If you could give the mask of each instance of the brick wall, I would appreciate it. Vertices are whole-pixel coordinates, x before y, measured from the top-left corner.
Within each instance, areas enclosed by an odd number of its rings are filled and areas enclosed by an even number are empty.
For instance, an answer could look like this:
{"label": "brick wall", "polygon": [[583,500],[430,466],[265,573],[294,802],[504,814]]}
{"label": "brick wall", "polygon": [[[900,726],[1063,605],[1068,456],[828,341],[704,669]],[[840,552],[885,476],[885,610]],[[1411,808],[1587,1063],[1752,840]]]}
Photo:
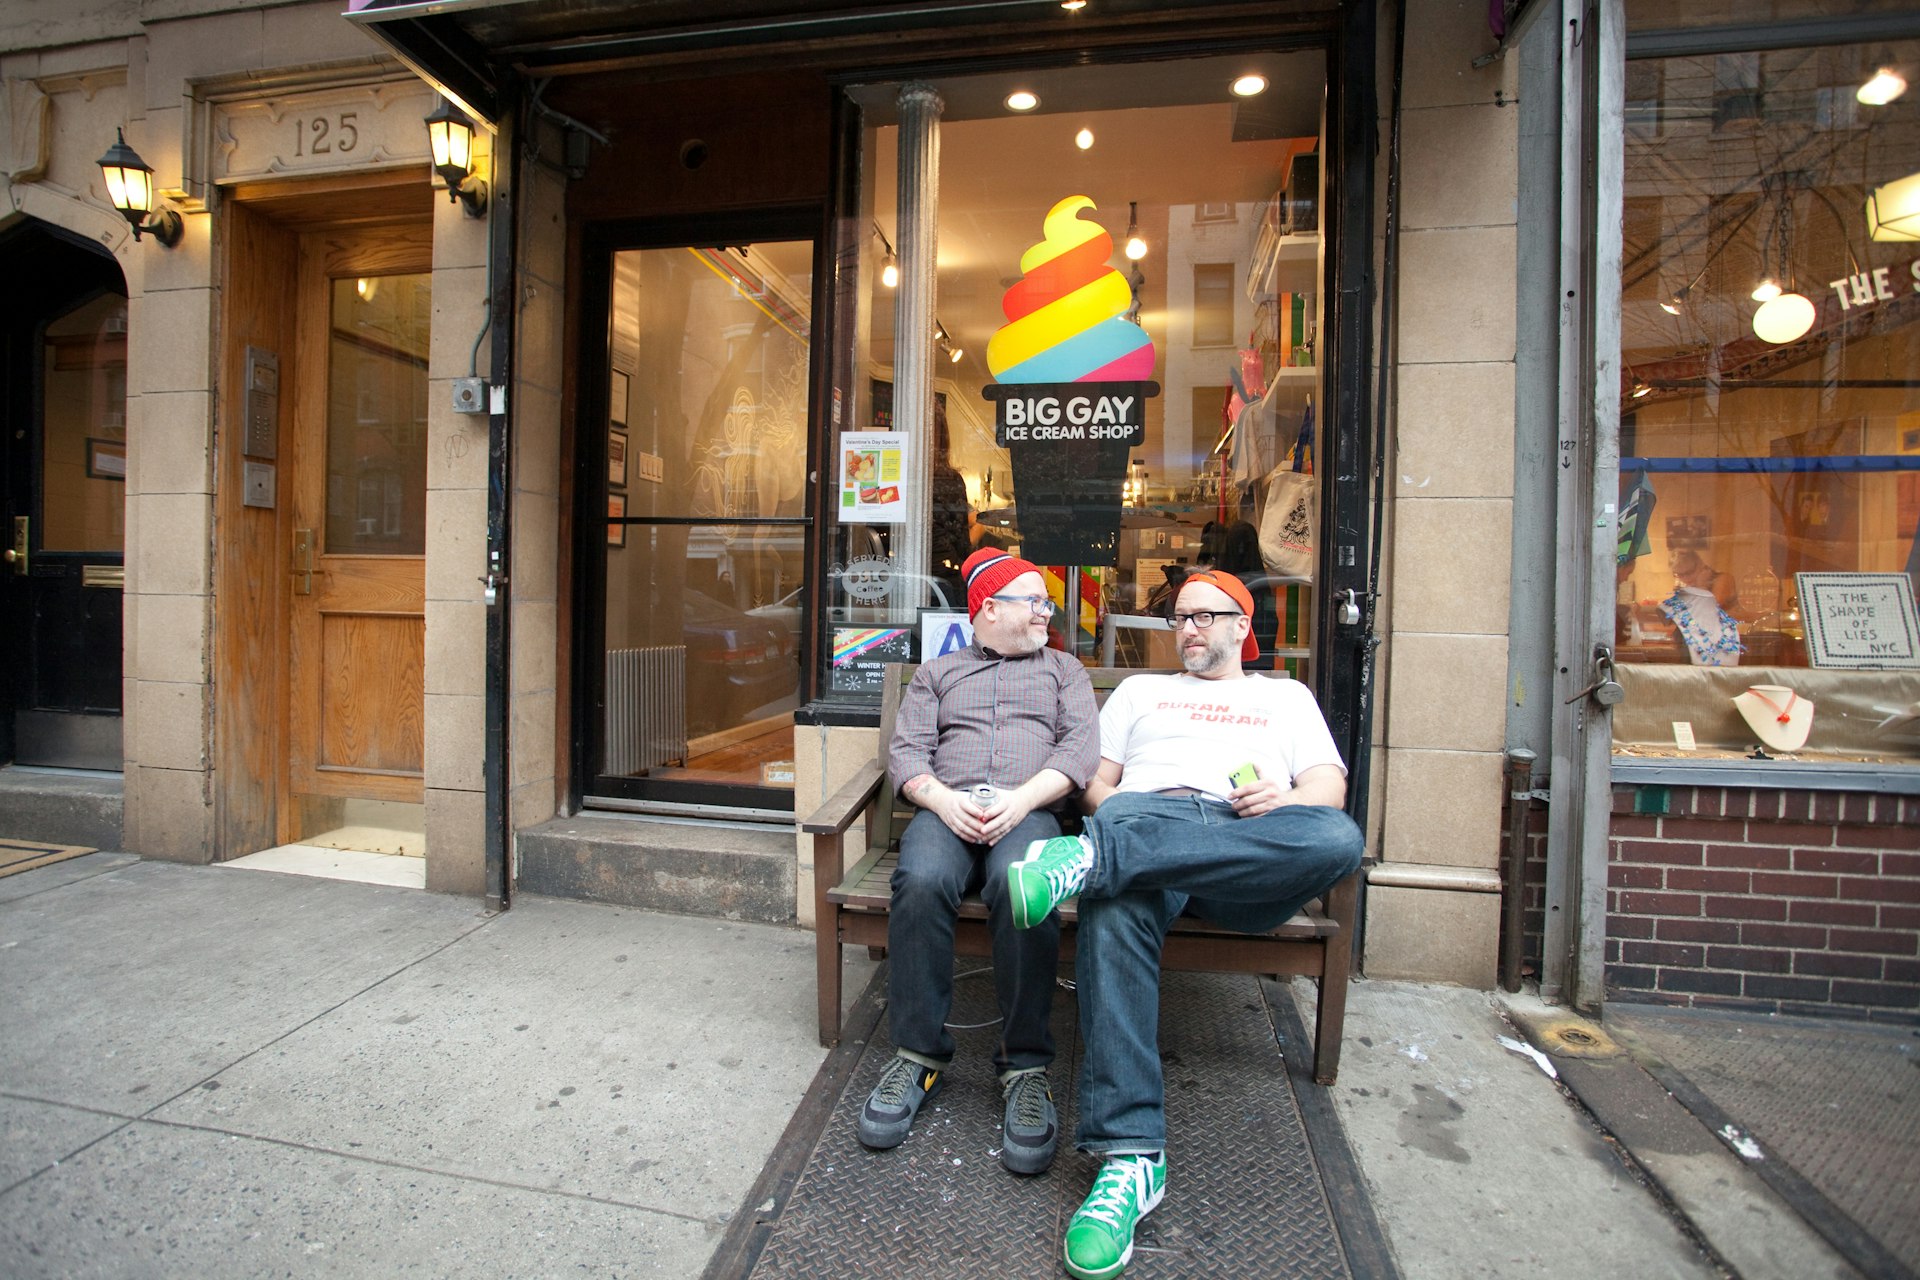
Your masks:
{"label": "brick wall", "polygon": [[1627,784],[1614,786],[1609,859],[1605,986],[1611,999],[1920,1021],[1920,798],[1857,793]]}

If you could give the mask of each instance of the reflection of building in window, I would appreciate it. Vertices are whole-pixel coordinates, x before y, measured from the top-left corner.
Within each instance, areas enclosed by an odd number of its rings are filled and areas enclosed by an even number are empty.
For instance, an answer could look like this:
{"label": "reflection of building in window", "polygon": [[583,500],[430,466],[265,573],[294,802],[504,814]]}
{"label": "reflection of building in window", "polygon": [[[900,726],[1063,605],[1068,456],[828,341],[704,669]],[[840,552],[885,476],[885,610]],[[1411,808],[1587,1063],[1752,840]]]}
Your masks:
{"label": "reflection of building in window", "polygon": [[1226,428],[1225,408],[1232,388],[1224,385],[1196,385],[1191,390],[1194,454],[1192,460],[1184,460],[1203,484],[1217,483],[1218,462],[1211,462],[1208,455]]}
{"label": "reflection of building in window", "polygon": [[1200,263],[1194,265],[1193,346],[1227,346],[1234,342],[1234,263]]}

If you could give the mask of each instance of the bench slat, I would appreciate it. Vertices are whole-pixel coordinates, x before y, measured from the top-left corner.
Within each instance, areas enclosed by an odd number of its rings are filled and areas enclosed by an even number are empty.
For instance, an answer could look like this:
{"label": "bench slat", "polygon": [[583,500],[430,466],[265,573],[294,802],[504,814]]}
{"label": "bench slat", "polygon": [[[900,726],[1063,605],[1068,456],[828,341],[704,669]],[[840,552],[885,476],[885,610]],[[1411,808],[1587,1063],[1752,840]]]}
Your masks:
{"label": "bench slat", "polygon": [[[828,899],[851,911],[884,912],[890,910],[891,878],[899,859],[897,850],[871,851],[850,871],[840,885],[829,891]],[[1178,917],[1171,928],[1170,933],[1228,938],[1251,936],[1265,936],[1283,939],[1310,939],[1337,935],[1339,925],[1325,915],[1316,901],[1265,935],[1249,935],[1188,916]],[[965,895],[959,908],[961,917],[985,920],[987,909],[977,892]],[[1059,905],[1059,916],[1064,925],[1077,923],[1077,896]]]}

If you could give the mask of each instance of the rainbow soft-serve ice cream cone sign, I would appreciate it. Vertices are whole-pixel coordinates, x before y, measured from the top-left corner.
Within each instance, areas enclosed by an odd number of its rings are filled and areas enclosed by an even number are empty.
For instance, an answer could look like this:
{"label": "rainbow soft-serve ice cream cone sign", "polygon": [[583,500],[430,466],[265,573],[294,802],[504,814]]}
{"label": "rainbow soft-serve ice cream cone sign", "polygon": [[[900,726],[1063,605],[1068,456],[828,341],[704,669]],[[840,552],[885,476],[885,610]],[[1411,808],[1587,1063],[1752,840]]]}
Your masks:
{"label": "rainbow soft-serve ice cream cone sign", "polygon": [[1109,264],[1114,240],[1104,228],[1080,215],[1095,208],[1092,199],[1078,194],[1059,201],[1045,216],[1043,238],[1020,258],[1023,278],[1006,291],[1002,305],[1008,321],[988,341],[987,364],[996,381],[983,388],[983,396],[996,404],[997,441],[1011,450],[1022,555],[1041,564],[1115,565],[1122,494],[1130,448],[1145,442],[1145,401],[1158,394],[1153,343],[1141,327],[1124,318],[1133,298],[1126,278]]}

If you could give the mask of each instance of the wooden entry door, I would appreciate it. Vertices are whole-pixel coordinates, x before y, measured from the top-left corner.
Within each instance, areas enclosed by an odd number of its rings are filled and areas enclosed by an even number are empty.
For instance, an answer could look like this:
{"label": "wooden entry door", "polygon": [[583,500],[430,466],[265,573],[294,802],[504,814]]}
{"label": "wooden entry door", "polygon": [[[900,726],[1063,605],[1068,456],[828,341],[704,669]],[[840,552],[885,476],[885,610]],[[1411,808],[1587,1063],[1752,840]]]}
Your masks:
{"label": "wooden entry door", "polygon": [[430,225],[311,234],[302,238],[298,273],[295,354],[290,388],[292,433],[287,558],[292,577],[288,657],[289,803],[281,806],[283,838],[297,839],[338,801],[358,799],[422,803],[423,789],[427,397],[431,304]]}

